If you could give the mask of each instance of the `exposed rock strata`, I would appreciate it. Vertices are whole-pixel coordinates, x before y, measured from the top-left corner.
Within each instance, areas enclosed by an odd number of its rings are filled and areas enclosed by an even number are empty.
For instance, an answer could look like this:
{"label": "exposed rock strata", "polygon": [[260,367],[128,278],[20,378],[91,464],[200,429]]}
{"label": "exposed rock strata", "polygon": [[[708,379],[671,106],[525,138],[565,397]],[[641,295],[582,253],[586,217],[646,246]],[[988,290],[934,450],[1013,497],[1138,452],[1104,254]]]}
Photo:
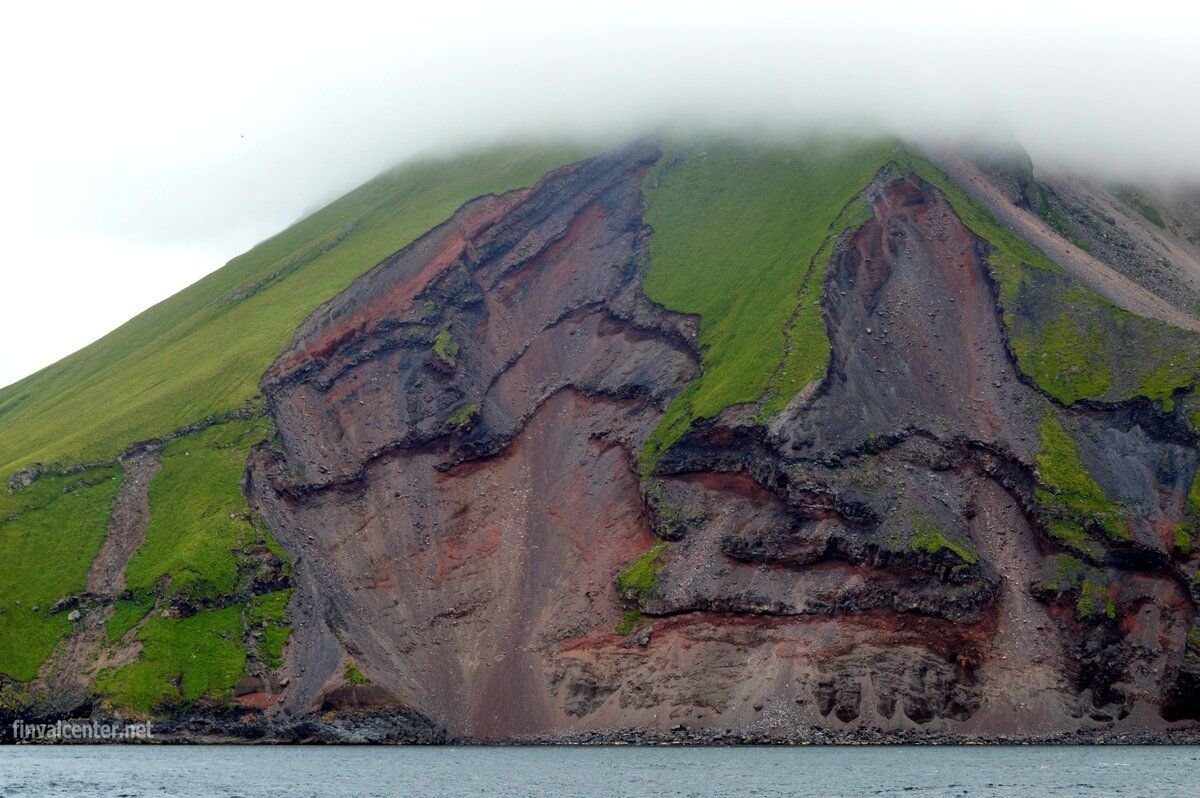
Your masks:
{"label": "exposed rock strata", "polygon": [[[1041,735],[1091,728],[1161,729],[1170,718],[1196,717],[1195,671],[1184,654],[1196,607],[1165,532],[1179,521],[1197,461],[1194,445],[1139,408],[1064,411],[1030,384],[1012,365],[987,266],[988,246],[963,226],[939,191],[913,177],[884,174],[867,190],[873,217],[840,241],[827,272],[825,316],[833,351],[828,377],[765,427],[739,407],[694,429],[665,455],[651,481],[639,481],[635,457],[667,404],[699,371],[695,320],[664,312],[640,293],[650,232],[642,221],[640,182],[658,153],[641,145],[557,171],[531,189],[475,200],[443,225],[378,266],[308,320],[262,382],[282,445],[257,449],[247,472],[247,493],[296,562],[295,632],[285,667],[291,678],[273,715],[295,724],[312,712],[400,707],[454,738],[485,739],[639,729],[658,736],[678,726],[780,737],[810,729]],[[1081,456],[1104,489],[1129,509],[1129,541],[1097,541],[1091,566],[1104,576],[1115,619],[1079,619],[1070,597],[1044,587],[1060,547],[1047,533],[1036,506],[1038,422],[1055,413],[1080,431]],[[635,600],[648,625],[629,637],[614,632],[630,604],[614,590],[613,576],[656,541],[672,541],[655,589]],[[371,691],[348,690],[342,676],[349,661],[370,677]]]}

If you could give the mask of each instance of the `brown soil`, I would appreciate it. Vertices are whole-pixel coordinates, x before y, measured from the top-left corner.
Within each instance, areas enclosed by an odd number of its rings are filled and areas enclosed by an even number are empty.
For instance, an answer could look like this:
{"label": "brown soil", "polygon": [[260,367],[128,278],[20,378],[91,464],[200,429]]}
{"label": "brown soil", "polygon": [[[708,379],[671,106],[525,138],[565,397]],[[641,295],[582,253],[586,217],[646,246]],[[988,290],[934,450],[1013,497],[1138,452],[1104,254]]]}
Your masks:
{"label": "brown soil", "polygon": [[124,478],[110,516],[105,539],[88,575],[87,592],[99,596],[114,596],[125,589],[125,569],[129,560],[144,540],[150,516],[148,490],[150,483],[161,467],[161,455],[158,447],[148,447],[123,459]]}

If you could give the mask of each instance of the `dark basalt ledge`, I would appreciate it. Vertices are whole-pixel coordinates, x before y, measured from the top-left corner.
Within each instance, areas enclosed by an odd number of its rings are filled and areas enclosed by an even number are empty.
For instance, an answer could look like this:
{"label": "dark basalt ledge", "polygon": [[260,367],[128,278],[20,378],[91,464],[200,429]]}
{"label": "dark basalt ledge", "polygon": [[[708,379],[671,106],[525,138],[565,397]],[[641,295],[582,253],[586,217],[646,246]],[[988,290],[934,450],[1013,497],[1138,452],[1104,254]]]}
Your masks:
{"label": "dark basalt ledge", "polygon": [[[660,154],[641,144],[553,172],[534,188],[471,201],[449,221],[383,262],[308,319],[261,383],[281,439],[252,453],[245,493],[295,561],[294,632],[276,701],[246,725],[261,740],[553,743],[928,742],[1127,742],[1195,740],[1200,670],[1185,643],[1198,603],[1160,530],[1179,520],[1198,458],[1191,433],[1144,402],[1064,409],[1045,397],[1014,365],[987,262],[990,247],[964,227],[939,191],[915,177],[884,169],[866,191],[872,218],[840,238],[826,272],[824,319],[833,350],[828,374],[764,426],[744,407],[698,424],[641,481],[636,456],[673,397],[699,373],[698,319],[665,312],[641,293],[651,232],[642,221],[641,180]],[[1115,617],[1079,617],[1078,586],[1047,590],[1063,547],[1051,537],[1037,498],[1038,423],[1053,412],[1079,431],[1081,459],[1104,489],[1130,509],[1130,541],[1097,540],[1085,564],[1112,604]],[[619,596],[613,577],[660,540],[668,543],[653,590]],[[351,661],[372,680],[370,695],[342,684],[341,670]],[[633,609],[633,635],[614,632]]]}

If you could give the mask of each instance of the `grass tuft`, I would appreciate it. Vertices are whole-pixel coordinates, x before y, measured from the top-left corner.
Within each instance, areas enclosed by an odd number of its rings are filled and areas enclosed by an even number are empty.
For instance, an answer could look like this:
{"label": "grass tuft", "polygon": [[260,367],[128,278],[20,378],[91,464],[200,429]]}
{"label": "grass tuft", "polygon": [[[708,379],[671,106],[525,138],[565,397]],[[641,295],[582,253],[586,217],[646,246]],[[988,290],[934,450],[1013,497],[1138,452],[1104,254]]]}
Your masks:
{"label": "grass tuft", "polygon": [[616,634],[622,636],[626,636],[632,633],[644,623],[644,617],[640,610],[634,609],[626,612],[618,623],[615,629]]}
{"label": "grass tuft", "polygon": [[352,686],[367,686],[372,684],[371,680],[364,674],[359,669],[355,663],[352,661],[347,664],[343,674],[343,681],[345,685]]}
{"label": "grass tuft", "polygon": [[442,329],[437,335],[433,344],[433,352],[436,358],[448,367],[452,368],[456,366],[459,347],[448,329]]}
{"label": "grass tuft", "polygon": [[935,554],[944,550],[949,551],[965,563],[973,565],[978,563],[979,558],[977,553],[967,544],[956,541],[949,537],[936,525],[927,519],[920,516],[913,516],[913,535],[910,541],[910,546],[913,551]]}
{"label": "grass tuft", "polygon": [[448,426],[455,429],[462,429],[470,426],[480,413],[480,407],[478,403],[472,402],[467,402],[458,408],[447,420]]}
{"label": "grass tuft", "polygon": [[664,565],[667,546],[666,542],[660,542],[629,564],[616,578],[615,583],[619,592],[630,598],[647,598],[652,595],[656,587],[659,574]]}
{"label": "grass tuft", "polygon": [[155,603],[152,596],[141,594],[128,599],[119,599],[114,603],[113,614],[108,620],[106,626],[107,637],[110,644],[118,642],[145,617],[153,608]]}
{"label": "grass tuft", "polygon": [[1175,549],[1181,554],[1185,556],[1191,553],[1193,546],[1193,540],[1194,528],[1183,524],[1177,526],[1174,532],[1173,543]]}

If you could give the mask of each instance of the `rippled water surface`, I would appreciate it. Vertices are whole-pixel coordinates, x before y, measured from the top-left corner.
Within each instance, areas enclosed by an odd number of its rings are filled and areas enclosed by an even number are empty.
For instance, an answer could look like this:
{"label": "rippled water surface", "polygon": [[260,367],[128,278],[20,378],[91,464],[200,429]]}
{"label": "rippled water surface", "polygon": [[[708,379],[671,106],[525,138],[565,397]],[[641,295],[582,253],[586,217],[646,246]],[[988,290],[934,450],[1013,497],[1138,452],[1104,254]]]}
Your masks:
{"label": "rippled water surface", "polygon": [[329,747],[11,746],[0,748],[0,796],[267,796],[404,797],[509,796],[524,798],[720,796],[1018,796],[1024,798],[1099,796],[1142,796],[1158,798],[1200,795],[1200,747],[1038,747],[638,748],[463,748]]}

